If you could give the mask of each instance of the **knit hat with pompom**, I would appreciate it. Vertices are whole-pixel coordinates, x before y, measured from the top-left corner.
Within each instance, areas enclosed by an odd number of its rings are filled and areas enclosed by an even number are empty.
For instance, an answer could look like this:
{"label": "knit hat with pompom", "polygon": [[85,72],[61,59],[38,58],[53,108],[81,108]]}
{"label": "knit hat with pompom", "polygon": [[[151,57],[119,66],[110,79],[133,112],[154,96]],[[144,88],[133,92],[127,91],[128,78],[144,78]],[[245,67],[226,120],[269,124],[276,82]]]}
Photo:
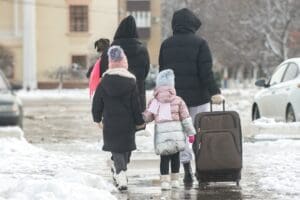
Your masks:
{"label": "knit hat with pompom", "polygon": [[111,46],[108,51],[109,65],[109,67],[110,69],[115,68],[124,68],[128,69],[128,63],[127,58],[123,50],[120,46],[114,45],[115,46]]}
{"label": "knit hat with pompom", "polygon": [[168,86],[173,87],[175,86],[175,77],[174,73],[172,69],[166,69],[168,70],[164,70],[160,72],[157,76],[156,83],[156,87],[164,86]]}

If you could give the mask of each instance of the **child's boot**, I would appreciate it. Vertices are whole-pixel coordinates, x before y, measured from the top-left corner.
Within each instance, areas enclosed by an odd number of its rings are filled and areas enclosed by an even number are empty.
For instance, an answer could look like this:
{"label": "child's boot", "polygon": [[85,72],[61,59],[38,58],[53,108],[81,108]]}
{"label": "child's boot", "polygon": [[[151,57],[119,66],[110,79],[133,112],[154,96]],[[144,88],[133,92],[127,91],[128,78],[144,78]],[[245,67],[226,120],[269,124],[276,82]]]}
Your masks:
{"label": "child's boot", "polygon": [[193,184],[193,179],[192,170],[191,163],[189,162],[187,163],[185,163],[183,164],[184,168],[184,177],[183,181],[185,185]]}
{"label": "child's boot", "polygon": [[180,187],[179,178],[179,173],[172,173],[171,176],[171,184],[172,188],[179,188]]}
{"label": "child's boot", "polygon": [[164,190],[170,190],[171,189],[170,184],[170,178],[169,174],[165,175],[161,175],[161,189]]}
{"label": "child's boot", "polygon": [[125,190],[127,190],[128,186],[127,185],[127,178],[126,173],[125,171],[121,171],[120,173],[116,175],[116,179],[118,187],[118,188],[120,191]]}

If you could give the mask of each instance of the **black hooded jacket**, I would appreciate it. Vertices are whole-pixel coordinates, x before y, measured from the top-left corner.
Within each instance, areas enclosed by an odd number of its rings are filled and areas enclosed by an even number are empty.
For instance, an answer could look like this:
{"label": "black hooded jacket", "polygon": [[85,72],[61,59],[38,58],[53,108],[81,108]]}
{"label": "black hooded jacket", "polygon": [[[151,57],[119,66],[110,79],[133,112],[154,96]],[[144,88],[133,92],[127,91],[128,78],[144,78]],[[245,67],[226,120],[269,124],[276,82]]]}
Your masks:
{"label": "black hooded jacket", "polygon": [[123,73],[119,74],[111,73],[106,74],[102,79],[101,83],[98,87],[93,98],[92,113],[94,121],[98,123],[103,120],[103,138],[104,142],[103,149],[104,151],[117,152],[122,153],[131,151],[136,149],[135,139],[136,125],[140,125],[144,123],[139,104],[139,99],[137,94],[136,83],[135,79],[131,77],[128,77],[129,71],[127,75]]}
{"label": "black hooded jacket", "polygon": [[165,40],[161,45],[159,59],[160,71],[169,68],[174,70],[175,76],[175,86],[178,96],[182,97],[189,107],[198,106],[206,103],[210,101],[211,96],[220,93],[220,91],[215,82],[212,70],[212,57],[207,42],[202,38],[196,35],[195,32],[200,28],[201,24],[200,20],[188,9],[182,9],[175,12],[173,16],[172,22],[173,36]]}
{"label": "black hooded jacket", "polygon": [[[144,110],[146,106],[145,87],[145,80],[148,74],[150,65],[149,56],[147,49],[143,45],[138,39],[138,35],[135,20],[132,16],[128,16],[127,18],[123,19],[118,28],[115,34],[114,39],[111,45],[118,45],[122,47],[126,55],[128,60],[129,70],[131,72],[136,76],[137,80],[138,91],[142,108]],[[102,54],[100,66],[101,66],[101,76],[108,68],[108,60],[107,51]]]}

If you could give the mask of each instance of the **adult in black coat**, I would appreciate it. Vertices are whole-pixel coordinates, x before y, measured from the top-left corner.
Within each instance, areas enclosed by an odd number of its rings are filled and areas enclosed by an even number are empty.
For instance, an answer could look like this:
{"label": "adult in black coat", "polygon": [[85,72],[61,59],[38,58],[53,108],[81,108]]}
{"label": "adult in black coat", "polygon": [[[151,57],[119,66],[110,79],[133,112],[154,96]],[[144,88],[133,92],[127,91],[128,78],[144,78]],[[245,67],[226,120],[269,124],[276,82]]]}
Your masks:
{"label": "adult in black coat", "polygon": [[200,20],[188,9],[184,8],[175,12],[173,16],[172,23],[173,35],[165,40],[162,44],[160,50],[159,59],[160,71],[169,68],[174,70],[175,76],[175,84],[177,95],[183,98],[188,107],[195,107],[209,102],[212,96],[221,93],[214,79],[212,68],[212,58],[210,50],[206,41],[202,38],[194,34],[200,28],[201,24]]}
{"label": "adult in black coat", "polygon": [[[129,16],[122,20],[115,34],[114,39],[111,45],[117,45],[121,46],[124,51],[128,59],[129,71],[135,75],[138,88],[138,91],[140,99],[142,110],[145,110],[146,106],[145,85],[145,80],[148,74],[150,65],[149,56],[148,52],[145,46],[138,40],[138,36],[136,24],[135,20],[133,16]],[[108,66],[108,60],[107,53],[104,52],[102,55],[100,66],[101,64],[101,73],[103,73],[107,70]]]}
{"label": "adult in black coat", "polygon": [[[222,102],[223,98],[220,94],[220,90],[215,82],[212,70],[212,57],[207,42],[202,38],[196,35],[196,31],[200,28],[201,24],[200,20],[188,9],[184,8],[175,12],[173,16],[172,23],[173,35],[165,40],[162,44],[160,50],[159,59],[160,71],[167,69],[173,69],[175,76],[175,86],[177,93],[177,95],[183,98],[189,108],[190,113],[193,119],[198,112],[206,110],[208,102],[211,100],[218,104]],[[192,170],[190,162],[192,158],[192,151],[187,144],[184,152],[180,152],[180,159],[183,164],[185,173],[184,180],[185,184],[191,184],[193,180],[192,175]]]}

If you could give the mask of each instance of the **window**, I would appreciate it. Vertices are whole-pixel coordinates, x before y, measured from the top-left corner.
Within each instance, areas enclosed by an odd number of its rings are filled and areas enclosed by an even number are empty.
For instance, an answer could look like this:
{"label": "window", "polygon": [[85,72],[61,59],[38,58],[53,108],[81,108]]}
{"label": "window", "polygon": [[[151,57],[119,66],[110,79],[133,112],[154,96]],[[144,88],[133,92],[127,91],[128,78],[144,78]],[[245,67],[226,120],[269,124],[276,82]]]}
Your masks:
{"label": "window", "polygon": [[138,28],[147,28],[151,27],[151,13],[148,11],[133,11],[126,14],[131,15],[136,19],[136,24]]}
{"label": "window", "polygon": [[86,68],[87,66],[87,56],[85,55],[73,55],[72,58],[72,64],[76,64],[77,65],[73,67],[75,67]]}
{"label": "window", "polygon": [[287,64],[285,64],[280,66],[279,66],[271,78],[270,82],[270,86],[280,83],[282,80],[283,75],[286,70],[287,66]]}
{"label": "window", "polygon": [[88,32],[88,22],[89,24],[88,15],[88,6],[86,5],[71,5],[69,6],[70,18],[70,32]]}
{"label": "window", "polygon": [[287,69],[283,79],[283,82],[287,81],[292,80],[297,77],[298,73],[298,66],[294,63],[290,63],[288,69]]}

